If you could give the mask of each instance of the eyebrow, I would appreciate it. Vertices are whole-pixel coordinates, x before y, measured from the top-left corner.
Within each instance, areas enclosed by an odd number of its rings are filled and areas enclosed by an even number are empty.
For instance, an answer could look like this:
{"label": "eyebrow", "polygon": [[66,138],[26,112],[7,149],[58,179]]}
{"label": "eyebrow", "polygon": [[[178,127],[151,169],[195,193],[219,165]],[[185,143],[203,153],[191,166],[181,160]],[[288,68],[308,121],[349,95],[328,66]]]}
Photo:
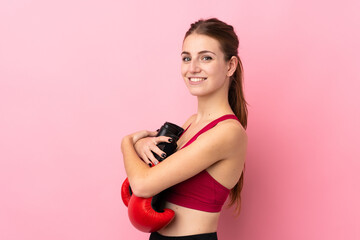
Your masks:
{"label": "eyebrow", "polygon": [[[217,55],[215,53],[207,50],[203,50],[203,51],[198,52],[198,54],[209,53],[213,53],[211,54]],[[183,51],[181,54],[181,55],[186,54],[191,55],[189,52]]]}

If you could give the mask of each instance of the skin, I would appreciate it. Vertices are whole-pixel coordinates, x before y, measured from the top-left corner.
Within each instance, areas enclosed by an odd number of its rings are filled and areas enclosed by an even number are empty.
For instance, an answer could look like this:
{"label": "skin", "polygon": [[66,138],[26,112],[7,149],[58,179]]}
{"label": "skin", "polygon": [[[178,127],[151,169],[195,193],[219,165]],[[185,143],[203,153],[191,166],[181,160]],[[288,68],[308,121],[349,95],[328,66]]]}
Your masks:
{"label": "skin", "polygon": [[[237,120],[228,119],[219,123],[213,128],[200,135],[196,140],[185,148],[175,152],[164,161],[158,164],[156,159],[147,154],[150,148],[159,155],[163,152],[155,146],[158,142],[169,140],[167,137],[154,137],[157,133],[144,130],[125,136],[122,141],[121,146],[126,172],[134,194],[140,197],[151,197],[164,190],[197,174],[205,169],[221,184],[229,189],[233,188],[238,181],[243,170],[246,153],[247,137],[245,130]],[[181,72],[185,83],[190,93],[197,97],[198,103],[197,113],[193,115],[184,123],[183,128],[191,125],[178,141],[178,150],[194,135],[206,125],[215,119],[226,114],[234,114],[228,102],[228,92],[230,77],[234,72],[238,63],[236,57],[232,57],[229,61],[224,61],[224,55],[217,40],[204,35],[192,34],[183,41]],[[175,211],[175,218],[170,224],[159,231],[160,234],[167,236],[179,236],[212,232],[216,232],[220,213],[212,213],[186,208],[168,202],[165,206]],[[188,77],[203,77],[207,79],[197,85],[192,85]],[[151,168],[147,165],[151,161],[156,165]]]}

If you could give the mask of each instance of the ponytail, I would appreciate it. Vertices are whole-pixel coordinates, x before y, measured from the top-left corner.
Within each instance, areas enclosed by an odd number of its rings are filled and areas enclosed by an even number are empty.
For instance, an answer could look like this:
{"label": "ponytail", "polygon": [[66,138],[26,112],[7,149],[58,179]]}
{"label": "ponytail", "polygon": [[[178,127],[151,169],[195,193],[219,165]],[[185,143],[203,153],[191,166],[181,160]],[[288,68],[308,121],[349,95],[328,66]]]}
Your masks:
{"label": "ponytail", "polygon": [[[242,63],[239,57],[237,55],[238,62],[239,62],[235,71],[231,78],[231,81],[228,94],[228,100],[231,107],[233,111],[239,120],[244,129],[248,128],[247,127],[247,118],[248,112],[247,107],[247,103],[244,96],[243,85],[243,68]],[[229,206],[236,204],[236,211],[239,215],[241,208],[241,192],[243,187],[245,167],[244,163],[244,168],[242,172],[239,180],[235,186],[231,189]]]}

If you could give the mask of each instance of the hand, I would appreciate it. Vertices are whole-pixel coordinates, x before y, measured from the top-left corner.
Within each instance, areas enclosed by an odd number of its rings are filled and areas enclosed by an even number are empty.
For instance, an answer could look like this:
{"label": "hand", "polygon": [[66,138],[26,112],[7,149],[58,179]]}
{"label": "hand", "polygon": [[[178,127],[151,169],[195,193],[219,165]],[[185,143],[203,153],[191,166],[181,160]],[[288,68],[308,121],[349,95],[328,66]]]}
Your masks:
{"label": "hand", "polygon": [[137,141],[141,139],[149,136],[152,137],[150,136],[155,136],[157,135],[157,131],[152,131],[143,130],[139,131],[129,135],[127,136],[133,141],[131,142],[135,145]]}
{"label": "hand", "polygon": [[169,141],[170,137],[165,136],[161,136],[155,137],[150,136],[148,137],[142,138],[135,143],[134,147],[139,157],[141,157],[143,161],[149,165],[150,166],[155,165],[159,163],[160,162],[156,159],[151,151],[152,151],[162,158],[166,158],[166,153],[159,149],[156,145],[161,142],[169,142],[173,140]]}
{"label": "hand", "polygon": [[121,142],[121,149],[123,149],[123,147],[126,147],[126,144],[130,144],[133,145],[140,139],[149,136],[154,136],[158,133],[157,132],[153,132],[145,130],[140,130],[142,131],[135,132],[135,133],[124,136]]}

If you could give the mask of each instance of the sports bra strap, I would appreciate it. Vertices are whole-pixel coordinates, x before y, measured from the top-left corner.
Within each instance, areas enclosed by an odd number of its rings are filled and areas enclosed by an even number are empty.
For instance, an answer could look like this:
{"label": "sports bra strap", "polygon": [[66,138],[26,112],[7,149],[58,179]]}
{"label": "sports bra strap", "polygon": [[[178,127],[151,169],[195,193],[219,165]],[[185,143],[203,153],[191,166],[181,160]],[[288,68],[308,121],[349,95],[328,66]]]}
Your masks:
{"label": "sports bra strap", "polygon": [[191,124],[180,134],[179,138],[181,138],[181,137],[187,130],[190,126]]}
{"label": "sports bra strap", "polygon": [[[181,149],[187,146],[197,139],[198,136],[215,126],[218,123],[224,120],[229,119],[234,119],[239,121],[235,114],[228,114],[226,115],[224,115],[214,120],[208,124],[192,137]],[[183,133],[189,128],[191,124],[190,124]]]}

